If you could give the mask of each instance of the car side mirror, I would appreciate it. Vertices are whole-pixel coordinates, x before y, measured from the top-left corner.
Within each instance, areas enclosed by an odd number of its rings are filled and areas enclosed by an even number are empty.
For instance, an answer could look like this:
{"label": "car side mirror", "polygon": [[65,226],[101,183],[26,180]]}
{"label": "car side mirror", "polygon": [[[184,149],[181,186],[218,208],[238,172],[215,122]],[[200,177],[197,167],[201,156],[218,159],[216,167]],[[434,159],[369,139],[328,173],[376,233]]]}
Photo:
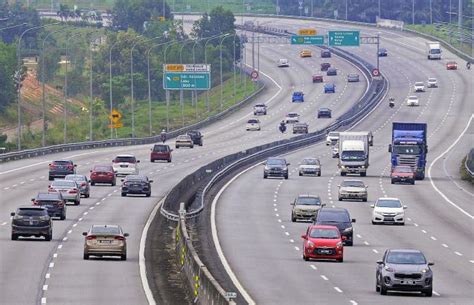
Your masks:
{"label": "car side mirror", "polygon": [[174,149],[170,149],[170,152],[174,151],[172,150]]}
{"label": "car side mirror", "polygon": [[153,151],[153,148],[151,148],[150,151]]}
{"label": "car side mirror", "polygon": [[305,240],[307,239],[307,235],[301,235],[301,238]]}
{"label": "car side mirror", "polygon": [[376,263],[380,265],[383,265],[383,261],[381,260],[377,260],[377,262]]}
{"label": "car side mirror", "polygon": [[322,203],[321,206],[326,206],[326,203]]}
{"label": "car side mirror", "polygon": [[114,160],[110,161],[113,162],[114,162]]}
{"label": "car side mirror", "polygon": [[404,204],[403,209],[407,209],[407,206],[405,205]]}
{"label": "car side mirror", "polygon": [[354,223],[356,222],[356,219],[352,219],[351,222]]}
{"label": "car side mirror", "polygon": [[124,180],[126,179],[121,179],[122,182],[126,181]]}
{"label": "car side mirror", "polygon": [[288,166],[292,164],[290,163],[285,164]]}
{"label": "car side mirror", "polygon": [[371,204],[370,206],[371,208],[375,208],[375,204]]}
{"label": "car side mirror", "polygon": [[15,216],[15,212],[11,212],[10,215],[11,216]]}
{"label": "car side mirror", "polygon": [[434,262],[428,262],[428,266],[433,266],[434,264]]}
{"label": "car side mirror", "polygon": [[51,163],[49,163],[48,166],[51,166]]}
{"label": "car side mirror", "polygon": [[90,174],[91,173],[94,171],[90,170]]}
{"label": "car side mirror", "polygon": [[113,174],[117,174],[117,171],[116,170],[112,171],[115,173]]}
{"label": "car side mirror", "polygon": [[128,237],[129,235],[129,233],[124,233],[123,235],[124,237]]}
{"label": "car side mirror", "polygon": [[140,160],[137,160],[136,163],[140,163]]}
{"label": "car side mirror", "polygon": [[390,152],[391,154],[392,150],[392,146],[390,143],[388,147],[388,152]]}
{"label": "car side mirror", "polygon": [[77,164],[74,164],[74,167],[77,167]]}
{"label": "car side mirror", "polygon": [[87,236],[87,232],[82,232],[83,237],[84,236]]}
{"label": "car side mirror", "polygon": [[339,189],[341,186],[342,185],[338,185]]}
{"label": "car side mirror", "polygon": [[153,180],[149,180],[149,183],[153,183]]}

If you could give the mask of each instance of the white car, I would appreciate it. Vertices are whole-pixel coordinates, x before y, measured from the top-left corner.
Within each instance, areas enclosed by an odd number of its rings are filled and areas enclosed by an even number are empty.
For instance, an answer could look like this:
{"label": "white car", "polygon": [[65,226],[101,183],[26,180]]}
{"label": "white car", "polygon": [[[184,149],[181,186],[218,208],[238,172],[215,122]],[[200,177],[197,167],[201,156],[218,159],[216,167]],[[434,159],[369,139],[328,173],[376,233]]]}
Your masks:
{"label": "white car", "polygon": [[314,175],[321,176],[321,167],[320,160],[316,158],[304,158],[299,168],[299,176],[302,176],[307,174],[310,175]]}
{"label": "white car", "polygon": [[330,132],[327,134],[326,141],[326,145],[334,145],[339,139],[339,132]]}
{"label": "white car", "polygon": [[407,106],[419,106],[419,100],[417,96],[409,96],[407,100],[406,101]]}
{"label": "white car", "polygon": [[401,201],[397,198],[392,198],[384,197],[378,199],[375,204],[370,205],[373,209],[372,218],[372,224],[384,223],[388,223],[404,225],[405,223],[405,210],[407,206],[402,205]]}
{"label": "white car", "polygon": [[285,120],[286,124],[297,123],[299,122],[299,115],[295,112],[290,112],[286,115]]}
{"label": "white car", "polygon": [[415,82],[414,85],[414,91],[417,92],[423,92],[425,91],[425,87],[423,82]]}
{"label": "white car", "polygon": [[261,130],[260,121],[258,119],[254,118],[252,119],[250,119],[247,121],[246,128],[247,131],[259,131]]}
{"label": "white car", "polygon": [[267,113],[267,106],[265,104],[261,103],[254,105],[254,115],[266,115]]}
{"label": "white car", "polygon": [[288,59],[279,59],[277,63],[277,66],[280,67],[289,67],[289,63]]}
{"label": "white car", "polygon": [[435,78],[429,78],[427,82],[427,87],[430,88],[436,88],[438,86],[437,83],[437,79]]}
{"label": "white car", "polygon": [[112,159],[112,165],[115,172],[117,176],[120,175],[131,175],[129,174],[137,175],[139,172],[138,164],[140,161],[139,159],[138,161],[134,155],[124,154],[120,154],[122,155],[117,155],[113,161]]}

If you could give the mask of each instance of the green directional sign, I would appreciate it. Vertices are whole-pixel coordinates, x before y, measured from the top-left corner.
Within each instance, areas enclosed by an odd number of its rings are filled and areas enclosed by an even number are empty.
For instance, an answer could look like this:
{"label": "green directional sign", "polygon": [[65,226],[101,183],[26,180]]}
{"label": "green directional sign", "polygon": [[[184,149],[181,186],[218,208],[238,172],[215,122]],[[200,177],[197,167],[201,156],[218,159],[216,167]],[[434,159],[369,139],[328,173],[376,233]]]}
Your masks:
{"label": "green directional sign", "polygon": [[164,74],[163,83],[164,89],[169,90],[210,90],[210,72],[165,72]]}
{"label": "green directional sign", "polygon": [[291,44],[294,45],[324,45],[324,36],[322,35],[294,35],[292,36],[291,37]]}
{"label": "green directional sign", "polygon": [[360,31],[329,31],[328,34],[329,42],[329,46],[360,46]]}

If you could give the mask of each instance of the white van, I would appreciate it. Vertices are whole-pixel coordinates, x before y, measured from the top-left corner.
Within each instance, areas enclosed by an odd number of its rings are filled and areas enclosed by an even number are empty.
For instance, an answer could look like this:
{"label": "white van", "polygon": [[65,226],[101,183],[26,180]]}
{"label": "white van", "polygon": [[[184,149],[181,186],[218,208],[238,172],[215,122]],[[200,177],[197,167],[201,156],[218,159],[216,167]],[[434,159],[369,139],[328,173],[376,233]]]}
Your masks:
{"label": "white van", "polygon": [[289,67],[289,63],[288,59],[279,59],[277,63],[278,67]]}

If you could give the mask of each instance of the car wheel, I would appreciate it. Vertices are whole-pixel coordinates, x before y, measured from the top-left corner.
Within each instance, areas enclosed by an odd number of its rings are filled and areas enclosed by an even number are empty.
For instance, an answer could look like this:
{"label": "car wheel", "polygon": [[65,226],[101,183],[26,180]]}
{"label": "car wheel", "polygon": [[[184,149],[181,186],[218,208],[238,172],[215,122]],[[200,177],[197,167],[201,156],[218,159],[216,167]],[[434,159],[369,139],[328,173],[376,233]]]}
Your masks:
{"label": "car wheel", "polygon": [[338,201],[342,201],[344,199],[342,197],[338,197]]}
{"label": "car wheel", "polygon": [[194,146],[195,145],[191,145],[190,148],[192,149]]}
{"label": "car wheel", "polygon": [[368,198],[366,197],[362,199],[363,202],[367,202],[368,200]]}
{"label": "car wheel", "polygon": [[91,186],[95,186],[95,182],[92,182],[91,180]]}
{"label": "car wheel", "polygon": [[74,203],[74,205],[79,205],[80,204],[80,200],[76,200]]}
{"label": "car wheel", "polygon": [[377,223],[372,220],[372,225],[376,225]]}
{"label": "car wheel", "polygon": [[51,181],[53,180],[53,177],[52,176],[48,176],[48,180]]}
{"label": "car wheel", "polygon": [[90,192],[88,192],[85,197],[86,198],[90,198]]}
{"label": "car wheel", "polygon": [[112,181],[111,185],[114,186],[116,186],[116,181],[114,181],[116,180]]}
{"label": "car wheel", "polygon": [[361,172],[360,175],[362,177],[366,177],[366,172]]}
{"label": "car wheel", "polygon": [[338,260],[336,261],[341,263],[345,260],[343,258],[339,258],[341,259],[336,259]]}
{"label": "car wheel", "polygon": [[203,146],[203,145],[202,141],[199,145],[199,146]]}
{"label": "car wheel", "polygon": [[292,212],[291,219],[292,222],[296,222],[296,216],[295,218]]}
{"label": "car wheel", "polygon": [[415,185],[415,180],[412,180],[411,183],[413,185]]}
{"label": "car wheel", "polygon": [[384,282],[381,282],[380,287],[380,294],[383,295],[387,295],[387,289],[383,283]]}
{"label": "car wheel", "polygon": [[379,284],[377,279],[376,281],[376,287],[375,288],[376,292],[380,292],[380,289]]}
{"label": "car wheel", "polygon": [[127,256],[128,255],[125,254],[121,255],[121,260],[125,261],[126,259],[127,261]]}
{"label": "car wheel", "polygon": [[318,172],[318,177],[322,176],[321,175],[321,172]]}
{"label": "car wheel", "polygon": [[147,193],[146,196],[146,197],[150,197],[151,195],[151,193]]}
{"label": "car wheel", "polygon": [[83,257],[84,260],[88,260],[89,258],[89,254],[88,254],[84,252]]}
{"label": "car wheel", "polygon": [[303,176],[304,175],[300,172],[299,171],[299,176]]}
{"label": "car wheel", "polygon": [[179,146],[175,146],[176,149],[179,149]]}
{"label": "car wheel", "polygon": [[154,159],[150,159],[150,162],[153,163],[156,161]]}
{"label": "car wheel", "polygon": [[405,224],[405,222],[400,223],[401,226],[404,226]]}
{"label": "car wheel", "polygon": [[341,172],[340,175],[342,176],[346,176],[346,173],[345,172]]}
{"label": "car wheel", "polygon": [[284,178],[286,181],[289,177],[287,173],[284,177]]}
{"label": "car wheel", "polygon": [[52,237],[52,232],[49,234],[45,235],[45,241],[51,241]]}
{"label": "car wheel", "polygon": [[309,261],[309,257],[308,257],[303,254],[303,260],[305,261]]}
{"label": "car wheel", "polygon": [[171,161],[171,158],[166,161],[169,163],[171,163],[172,159]]}
{"label": "car wheel", "polygon": [[348,246],[353,246],[353,241],[347,241],[346,244]]}
{"label": "car wheel", "polygon": [[267,175],[264,174],[263,177],[265,179],[267,179]]}
{"label": "car wheel", "polygon": [[422,291],[425,295],[427,297],[432,297],[433,292],[432,289],[433,288],[430,288]]}
{"label": "car wheel", "polygon": [[66,214],[64,213],[60,216],[60,220],[65,220],[66,218]]}
{"label": "car wheel", "polygon": [[18,235],[13,233],[11,235],[11,240],[18,240]]}
{"label": "car wheel", "polygon": [[123,193],[122,191],[121,195],[122,197],[126,197],[127,195],[127,193]]}

